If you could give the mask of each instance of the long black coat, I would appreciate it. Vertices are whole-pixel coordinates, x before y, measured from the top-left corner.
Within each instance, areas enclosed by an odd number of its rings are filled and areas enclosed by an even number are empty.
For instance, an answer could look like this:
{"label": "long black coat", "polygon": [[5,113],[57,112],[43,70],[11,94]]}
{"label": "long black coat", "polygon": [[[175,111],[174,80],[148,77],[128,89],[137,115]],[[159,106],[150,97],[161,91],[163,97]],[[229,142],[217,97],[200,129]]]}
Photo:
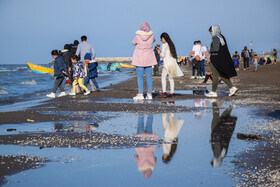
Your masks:
{"label": "long black coat", "polygon": [[219,71],[220,75],[226,78],[230,78],[236,76],[237,76],[236,70],[235,69],[234,64],[228,49],[226,40],[225,40],[224,36],[220,34],[219,36],[215,36],[212,38],[212,42],[210,47],[210,51],[211,55],[210,58],[211,62],[218,71]]}

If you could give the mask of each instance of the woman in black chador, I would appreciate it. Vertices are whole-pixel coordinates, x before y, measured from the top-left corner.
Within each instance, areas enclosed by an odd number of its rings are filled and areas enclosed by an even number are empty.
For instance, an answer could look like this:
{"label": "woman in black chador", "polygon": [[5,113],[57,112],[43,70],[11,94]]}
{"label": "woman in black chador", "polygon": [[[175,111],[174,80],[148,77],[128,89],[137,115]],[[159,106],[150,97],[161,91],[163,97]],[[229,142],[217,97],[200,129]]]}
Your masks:
{"label": "woman in black chador", "polygon": [[223,158],[226,156],[228,149],[230,140],[232,136],[235,126],[237,119],[237,117],[233,116],[230,115],[233,108],[229,108],[224,111],[220,117],[219,112],[219,108],[216,102],[213,102],[212,104],[213,118],[211,126],[211,140],[210,140],[212,148],[213,154],[213,158],[211,162],[211,165],[216,168],[218,168],[221,166]]}
{"label": "woman in black chador", "polygon": [[221,33],[220,27],[218,25],[214,25],[209,28],[209,31],[213,37],[212,38],[212,42],[210,48],[210,67],[213,75],[212,86],[212,91],[205,96],[209,97],[217,97],[217,89],[219,81],[219,76],[228,86],[230,91],[229,96],[231,96],[235,95],[238,90],[236,87],[234,87],[230,78],[236,76],[237,74],[235,70],[234,64],[232,59],[228,50],[227,43],[224,37]]}

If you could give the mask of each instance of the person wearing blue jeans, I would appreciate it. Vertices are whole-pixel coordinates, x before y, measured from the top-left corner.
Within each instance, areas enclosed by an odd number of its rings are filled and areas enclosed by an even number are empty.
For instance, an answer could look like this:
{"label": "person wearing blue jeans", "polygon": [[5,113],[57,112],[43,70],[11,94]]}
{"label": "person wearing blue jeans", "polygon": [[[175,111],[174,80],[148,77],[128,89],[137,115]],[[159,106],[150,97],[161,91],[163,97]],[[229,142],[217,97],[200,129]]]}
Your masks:
{"label": "person wearing blue jeans", "polygon": [[143,78],[144,71],[145,73],[146,79],[148,90],[147,96],[146,99],[152,99],[152,89],[153,85],[152,76],[152,66],[144,67],[136,66],[137,79],[138,83],[138,95],[133,98],[135,100],[139,100],[144,99],[143,94],[144,76]]}
{"label": "person wearing blue jeans", "polygon": [[132,99],[137,100],[144,100],[143,91],[143,74],[145,70],[145,75],[147,80],[148,92],[146,98],[146,99],[150,100],[154,99],[152,97],[152,74],[151,76],[152,66],[158,65],[157,64],[157,63],[155,55],[153,48],[153,43],[155,42],[155,38],[153,33],[150,29],[150,25],[146,22],[144,22],[139,26],[140,30],[136,31],[136,35],[132,43],[135,47],[135,48],[132,59],[132,63],[136,68],[138,84],[138,90],[139,90],[138,94]]}
{"label": "person wearing blue jeans", "polygon": [[139,114],[138,119],[137,134],[153,134],[152,128],[153,120],[153,115],[151,114],[148,115],[146,123],[146,127],[145,128],[144,121],[144,114]]}
{"label": "person wearing blue jeans", "polygon": [[200,75],[200,76],[205,78],[205,60],[203,60],[205,59],[201,60]]}

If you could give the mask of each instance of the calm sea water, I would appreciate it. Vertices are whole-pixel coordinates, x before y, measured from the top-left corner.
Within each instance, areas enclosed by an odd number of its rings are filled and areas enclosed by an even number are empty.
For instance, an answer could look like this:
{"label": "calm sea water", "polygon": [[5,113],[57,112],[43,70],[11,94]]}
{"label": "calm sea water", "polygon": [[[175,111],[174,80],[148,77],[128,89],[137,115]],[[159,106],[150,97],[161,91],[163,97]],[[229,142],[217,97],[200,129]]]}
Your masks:
{"label": "calm sea water", "polygon": [[[34,100],[39,99],[46,98],[46,94],[52,90],[54,82],[54,77],[50,74],[41,74],[35,73],[29,68],[27,64],[15,64],[11,65],[0,65],[0,80],[1,78],[0,87],[0,105],[4,105],[29,100]],[[111,84],[115,84],[123,81],[129,78],[130,76],[131,69],[124,69],[119,72],[103,72],[99,66],[99,76],[96,80],[101,88],[107,86]],[[70,87],[65,87],[66,92],[70,92]],[[50,64],[45,66],[50,67]],[[60,93],[59,89],[57,93]]]}

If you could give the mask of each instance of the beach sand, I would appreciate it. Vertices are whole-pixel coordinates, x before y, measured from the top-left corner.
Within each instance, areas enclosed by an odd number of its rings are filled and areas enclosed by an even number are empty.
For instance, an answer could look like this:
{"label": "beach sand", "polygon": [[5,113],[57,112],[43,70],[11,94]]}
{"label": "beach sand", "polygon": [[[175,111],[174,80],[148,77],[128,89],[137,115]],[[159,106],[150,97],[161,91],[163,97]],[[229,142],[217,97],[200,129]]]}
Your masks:
{"label": "beach sand", "polygon": [[[76,112],[116,112],[139,113],[158,113],[191,111],[192,107],[173,105],[159,105],[155,102],[161,103],[171,101],[176,101],[193,100],[199,98],[207,98],[203,95],[192,94],[192,90],[204,90],[207,88],[209,92],[211,88],[211,80],[207,86],[197,86],[203,80],[189,80],[190,75],[190,67],[181,67],[187,74],[183,77],[175,79],[175,98],[170,99],[164,98],[160,98],[158,94],[161,89],[161,77],[153,77],[154,103],[145,102],[134,103],[132,99],[137,93],[137,79],[134,77],[122,83],[106,87],[100,92],[94,92],[87,96],[81,95],[63,97],[49,100],[37,106],[22,111],[0,112],[0,124],[16,124],[25,123],[31,120],[39,122],[74,120],[86,120],[92,117],[89,115],[68,115],[67,111]],[[225,84],[220,84],[218,88],[218,95],[221,94],[217,99],[223,101],[230,101],[234,104],[242,106],[252,106],[257,109],[259,115],[267,116],[280,110],[280,81],[278,80],[280,73],[280,62],[276,63],[278,64],[259,66],[259,72],[253,72],[253,67],[249,70],[242,70],[238,71],[238,76],[232,79],[235,86],[239,88],[237,95],[232,97],[226,96],[228,89]],[[266,157],[269,158],[276,155],[279,151],[279,143],[269,138],[272,137],[278,137],[274,125],[269,129],[266,125],[263,129],[263,137],[266,137],[266,142],[272,146],[253,151],[249,154],[244,154],[236,164],[241,168],[254,166],[258,165],[258,159],[249,159],[261,152],[266,152]],[[2,144],[8,144],[14,136],[2,138]],[[280,164],[279,155],[273,162],[273,165]],[[253,177],[248,174],[249,181],[242,183],[246,184],[250,184],[250,178],[254,185]],[[106,119],[106,116],[96,116],[97,119]],[[275,173],[275,169],[279,167],[273,167],[270,171]],[[279,126],[279,114],[276,122]],[[275,134],[266,135],[270,131]],[[247,162],[247,167],[241,164]],[[261,184],[266,184],[263,180]],[[266,163],[267,166],[272,163]],[[99,101],[107,101],[105,102],[97,102]],[[208,70],[209,66],[205,68]],[[110,102],[112,100],[115,102]]]}

